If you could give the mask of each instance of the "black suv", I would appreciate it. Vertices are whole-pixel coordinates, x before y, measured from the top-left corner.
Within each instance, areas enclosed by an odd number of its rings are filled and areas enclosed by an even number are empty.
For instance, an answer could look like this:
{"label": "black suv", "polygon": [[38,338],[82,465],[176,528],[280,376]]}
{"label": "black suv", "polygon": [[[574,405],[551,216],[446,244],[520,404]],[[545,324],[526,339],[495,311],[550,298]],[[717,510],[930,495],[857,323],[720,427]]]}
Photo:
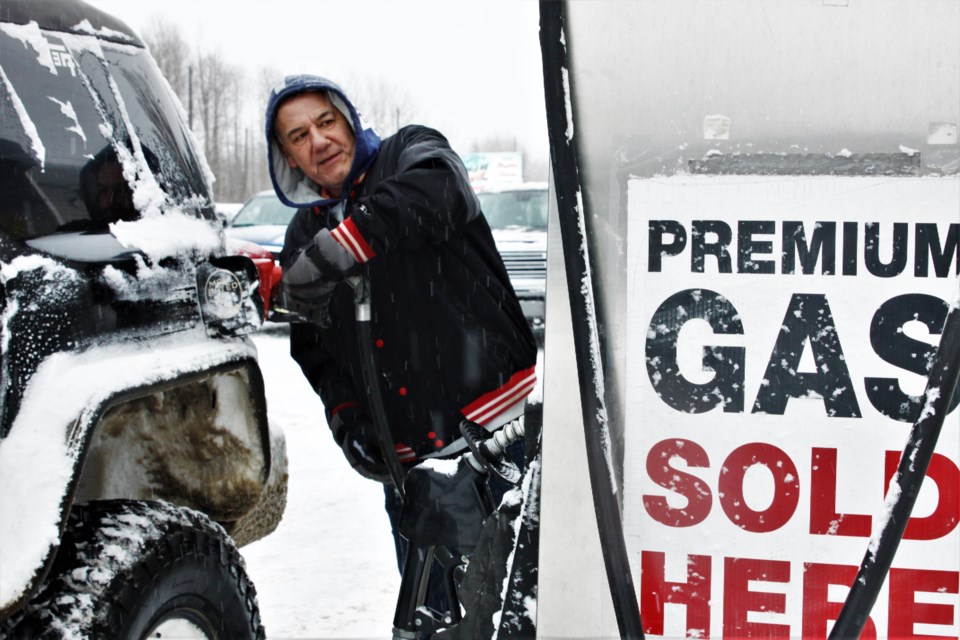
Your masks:
{"label": "black suv", "polygon": [[254,346],[245,335],[261,325],[263,314],[256,269],[249,258],[225,255],[223,232],[213,208],[210,173],[187,128],[181,107],[138,37],[126,25],[77,0],[4,0],[0,8],[0,438],[0,638],[64,637],[133,638],[180,636],[235,639],[264,637],[255,595],[236,547],[264,536],[278,525],[286,501],[286,462],[283,435],[268,427],[262,378]]}

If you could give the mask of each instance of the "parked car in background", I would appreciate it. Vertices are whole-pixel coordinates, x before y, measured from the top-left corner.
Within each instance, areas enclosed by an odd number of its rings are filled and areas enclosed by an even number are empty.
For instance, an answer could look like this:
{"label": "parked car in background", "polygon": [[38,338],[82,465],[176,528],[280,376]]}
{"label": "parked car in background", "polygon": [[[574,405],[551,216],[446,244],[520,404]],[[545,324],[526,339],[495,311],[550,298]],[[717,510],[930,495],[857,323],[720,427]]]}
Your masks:
{"label": "parked car in background", "polygon": [[216,214],[223,220],[224,224],[229,224],[233,219],[242,207],[244,203],[224,202],[217,202],[215,205]]}
{"label": "parked car in background", "polygon": [[287,226],[297,210],[281,203],[273,190],[266,190],[258,193],[246,201],[227,226],[226,233],[228,237],[253,242],[260,245],[272,254],[275,260],[279,260],[279,255],[282,248]]}
{"label": "parked car in background", "polygon": [[274,297],[278,291],[282,270],[278,261],[271,252],[254,242],[227,237],[225,243],[228,255],[244,256],[250,259],[256,268],[259,280],[258,292],[263,304],[263,315],[265,320],[275,320]]}
{"label": "parked car in background", "polygon": [[[474,185],[480,203],[523,309],[535,333],[541,336],[544,329],[546,271],[547,221],[547,184],[539,182]],[[271,253],[278,264],[286,229],[297,210],[282,204],[272,189],[258,193],[247,201],[226,228],[228,238],[256,243]],[[280,278],[280,266],[276,263],[270,282],[277,283]],[[261,273],[261,282],[267,279]]]}
{"label": "parked car in background", "polygon": [[496,243],[524,312],[537,336],[542,336],[544,330],[545,306],[547,231],[548,213],[548,189],[546,183],[530,182],[476,187],[482,210],[492,230]]}

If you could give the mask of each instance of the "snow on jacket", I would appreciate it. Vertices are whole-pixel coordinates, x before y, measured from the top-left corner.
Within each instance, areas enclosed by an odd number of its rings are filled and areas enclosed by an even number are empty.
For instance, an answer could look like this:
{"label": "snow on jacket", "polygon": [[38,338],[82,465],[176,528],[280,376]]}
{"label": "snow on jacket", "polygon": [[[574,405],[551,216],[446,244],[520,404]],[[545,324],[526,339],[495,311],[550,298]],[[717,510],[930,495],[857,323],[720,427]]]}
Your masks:
{"label": "snow on jacket", "polygon": [[[536,344],[462,163],[441,133],[422,126],[407,126],[382,142],[366,124],[338,86],[321,78],[297,76],[272,93],[266,115],[271,177],[281,200],[300,208],[288,227],[280,264],[286,269],[321,228],[331,229],[332,236],[353,254],[372,283],[372,332],[386,414],[402,462],[411,462],[420,457],[450,453],[464,416],[484,425],[502,424],[509,411],[516,412],[535,385]],[[339,200],[320,197],[319,188],[287,165],[272,132],[276,109],[284,97],[305,90],[324,90],[352,124],[358,142],[353,167]],[[297,322],[291,328],[291,354],[323,401],[328,421],[344,406],[366,406],[352,290],[345,282],[333,292],[328,326]]]}

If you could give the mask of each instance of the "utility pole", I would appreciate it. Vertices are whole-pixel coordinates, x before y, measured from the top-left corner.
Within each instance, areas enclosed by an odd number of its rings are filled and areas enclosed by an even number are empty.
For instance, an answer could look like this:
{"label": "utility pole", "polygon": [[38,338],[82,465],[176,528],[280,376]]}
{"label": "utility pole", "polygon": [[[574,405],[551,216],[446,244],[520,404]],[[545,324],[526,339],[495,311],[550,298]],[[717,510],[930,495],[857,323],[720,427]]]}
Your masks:
{"label": "utility pole", "polygon": [[240,200],[246,200],[247,194],[251,191],[250,184],[250,129],[248,125],[244,131],[243,171],[243,190],[240,196]]}
{"label": "utility pole", "polygon": [[188,65],[188,125],[192,132],[193,129],[193,88],[192,84],[193,70],[193,65]]}

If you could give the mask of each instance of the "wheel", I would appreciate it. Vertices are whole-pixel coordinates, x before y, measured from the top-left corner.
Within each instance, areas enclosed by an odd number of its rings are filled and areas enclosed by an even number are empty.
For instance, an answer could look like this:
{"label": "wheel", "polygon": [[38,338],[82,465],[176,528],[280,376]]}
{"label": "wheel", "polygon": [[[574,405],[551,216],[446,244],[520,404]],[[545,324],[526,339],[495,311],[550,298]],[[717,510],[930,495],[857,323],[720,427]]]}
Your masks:
{"label": "wheel", "polygon": [[37,596],[0,631],[0,637],[41,639],[82,638],[143,640],[147,638],[175,638],[221,640],[265,639],[253,585],[247,576],[241,555],[223,529],[199,512],[165,503],[116,500],[75,506],[50,576]]}

